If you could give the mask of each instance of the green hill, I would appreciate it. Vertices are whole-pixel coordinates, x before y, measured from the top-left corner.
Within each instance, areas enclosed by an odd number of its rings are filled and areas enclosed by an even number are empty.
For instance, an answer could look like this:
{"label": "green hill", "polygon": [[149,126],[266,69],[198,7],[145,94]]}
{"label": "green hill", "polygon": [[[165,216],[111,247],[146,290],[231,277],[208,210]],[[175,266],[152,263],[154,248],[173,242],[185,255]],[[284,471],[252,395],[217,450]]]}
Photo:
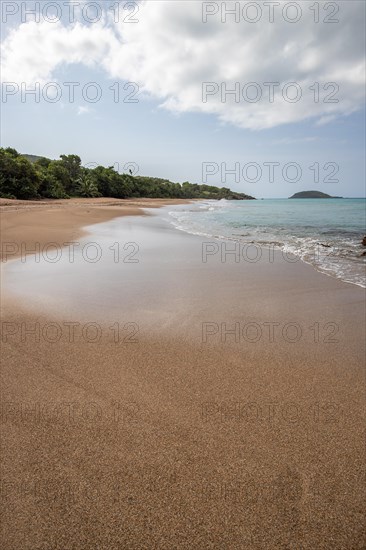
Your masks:
{"label": "green hill", "polygon": [[42,157],[34,155],[24,154],[21,155],[24,157],[32,163],[34,163],[44,157]]}
{"label": "green hill", "polygon": [[84,197],[141,198],[205,199],[250,200],[255,198],[246,194],[233,191],[228,188],[209,185],[186,182],[182,184],[159,178],[144,176],[134,176],[130,173],[121,174],[112,167],[98,166],[92,169],[82,166],[81,159],[78,155],[61,155],[57,161],[35,155],[21,154],[12,148],[0,149],[0,197],[6,198],[27,199]]}
{"label": "green hill", "polygon": [[342,198],[340,197],[334,197],[327,194],[319,191],[312,190],[310,191],[304,191],[296,193],[292,196],[288,198],[293,199],[311,199],[313,198],[317,199],[322,198]]}

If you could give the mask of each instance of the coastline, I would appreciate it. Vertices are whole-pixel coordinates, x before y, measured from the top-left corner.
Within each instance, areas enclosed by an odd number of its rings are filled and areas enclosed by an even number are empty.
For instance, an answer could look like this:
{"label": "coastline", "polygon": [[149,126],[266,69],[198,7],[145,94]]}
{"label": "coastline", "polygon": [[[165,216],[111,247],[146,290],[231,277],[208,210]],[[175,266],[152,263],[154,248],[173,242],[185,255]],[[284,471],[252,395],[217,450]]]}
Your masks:
{"label": "coastline", "polygon": [[[187,204],[195,202],[191,200],[157,199],[114,199],[98,198],[96,199],[81,199],[59,200],[28,201],[0,199],[0,242],[1,248],[0,261],[3,255],[4,243],[4,236],[6,235],[7,242],[15,244],[20,250],[11,252],[11,258],[17,258],[21,253],[21,243],[25,246],[27,250],[31,250],[37,242],[41,247],[50,242],[62,243],[74,240],[87,234],[83,227],[98,223],[122,216],[146,215],[143,208],[158,208],[165,205],[174,204]],[[42,217],[38,217],[38,211],[42,211]]]}
{"label": "coastline", "polygon": [[[141,244],[141,262],[126,267],[114,283],[120,291],[114,305],[109,300],[110,319],[99,316],[108,288],[97,297],[91,287],[86,319],[77,316],[81,305],[73,302],[62,313],[34,305],[34,313],[22,305],[23,300],[6,300],[2,307],[7,336],[3,341],[2,400],[3,455],[2,478],[7,484],[3,532],[9,548],[60,550],[98,546],[112,550],[124,548],[286,548],[293,544],[306,548],[346,548],[351,540],[354,548],[362,548],[364,400],[363,290],[320,274],[305,264],[286,264],[278,255],[272,265],[222,263],[219,256],[202,263],[202,239],[168,227],[158,216],[136,216],[85,229],[86,225],[142,213],[145,205],[129,204],[126,209],[77,207],[73,212],[46,211],[42,227],[36,213],[12,214],[5,238],[17,242],[63,242],[83,236],[118,230]],[[76,329],[74,342],[65,331],[59,341],[51,343],[52,333],[46,339],[43,327],[56,322],[99,322],[103,332],[97,346]],[[116,340],[109,328],[115,322],[135,321],[140,326],[137,341]],[[284,332],[284,326],[296,323],[302,328],[301,338],[296,340],[290,329]],[[259,341],[251,331],[257,323],[262,331]],[[40,324],[39,342],[30,329]],[[333,327],[328,322],[338,326],[336,337],[332,338]],[[52,221],[54,232],[43,233]],[[63,290],[55,286],[59,301]],[[231,332],[239,322],[239,333]],[[23,224],[14,227],[21,215]]]}

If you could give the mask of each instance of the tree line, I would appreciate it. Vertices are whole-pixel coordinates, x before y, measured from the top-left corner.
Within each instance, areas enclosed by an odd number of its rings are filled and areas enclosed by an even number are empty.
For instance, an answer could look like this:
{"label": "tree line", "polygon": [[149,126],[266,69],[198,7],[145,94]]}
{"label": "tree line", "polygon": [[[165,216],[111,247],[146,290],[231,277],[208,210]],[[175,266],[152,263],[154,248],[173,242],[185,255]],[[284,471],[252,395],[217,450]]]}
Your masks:
{"label": "tree line", "polygon": [[65,199],[75,197],[83,197],[140,198],[173,198],[192,199],[196,198],[211,199],[231,199],[240,200],[254,198],[242,193],[237,193],[225,187],[220,188],[215,186],[185,182],[183,184],[175,183],[165,179],[127,174],[121,174],[112,167],[98,166],[94,168],[87,168],[82,166],[80,157],[76,155],[61,155],[59,160],[53,160],[43,157],[33,157],[21,154],[12,148],[0,148],[0,197],[9,199],[38,200],[43,198],[52,199]]}

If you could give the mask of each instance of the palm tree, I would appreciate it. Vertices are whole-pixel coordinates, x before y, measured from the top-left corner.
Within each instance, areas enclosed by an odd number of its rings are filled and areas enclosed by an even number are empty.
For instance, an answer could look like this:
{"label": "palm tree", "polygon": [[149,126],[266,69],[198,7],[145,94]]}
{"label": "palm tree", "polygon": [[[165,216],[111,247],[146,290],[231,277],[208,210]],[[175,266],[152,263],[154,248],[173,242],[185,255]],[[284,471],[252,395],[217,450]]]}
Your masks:
{"label": "palm tree", "polygon": [[96,197],[100,196],[96,182],[90,174],[83,174],[79,179],[77,189],[79,195],[85,197]]}

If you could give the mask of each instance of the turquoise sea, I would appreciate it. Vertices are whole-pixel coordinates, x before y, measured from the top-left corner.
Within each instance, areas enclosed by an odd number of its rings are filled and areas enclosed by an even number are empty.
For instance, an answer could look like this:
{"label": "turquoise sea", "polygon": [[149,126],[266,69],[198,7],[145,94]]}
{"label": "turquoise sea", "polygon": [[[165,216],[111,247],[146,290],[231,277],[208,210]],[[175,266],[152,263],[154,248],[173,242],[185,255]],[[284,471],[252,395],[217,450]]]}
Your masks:
{"label": "turquoise sea", "polygon": [[366,232],[366,199],[265,199],[249,201],[207,201],[178,208],[170,211],[168,216],[175,227],[186,232],[207,237],[238,241],[242,243],[253,243],[259,247],[273,247],[313,265],[317,270],[347,282],[366,287],[365,269],[366,265],[366,256],[362,255],[366,248],[362,246],[362,240]]}

